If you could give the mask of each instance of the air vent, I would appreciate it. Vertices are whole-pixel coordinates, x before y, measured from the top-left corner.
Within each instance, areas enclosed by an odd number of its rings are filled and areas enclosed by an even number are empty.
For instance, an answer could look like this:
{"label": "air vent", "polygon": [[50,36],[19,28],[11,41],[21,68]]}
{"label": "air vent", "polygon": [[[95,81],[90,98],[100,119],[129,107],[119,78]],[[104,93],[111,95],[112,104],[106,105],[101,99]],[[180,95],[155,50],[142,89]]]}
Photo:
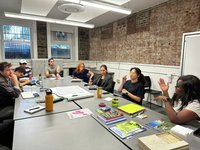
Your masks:
{"label": "air vent", "polygon": [[76,13],[84,11],[85,7],[83,5],[76,3],[66,3],[68,4],[63,4],[59,6],[58,7],[59,10],[64,13]]}

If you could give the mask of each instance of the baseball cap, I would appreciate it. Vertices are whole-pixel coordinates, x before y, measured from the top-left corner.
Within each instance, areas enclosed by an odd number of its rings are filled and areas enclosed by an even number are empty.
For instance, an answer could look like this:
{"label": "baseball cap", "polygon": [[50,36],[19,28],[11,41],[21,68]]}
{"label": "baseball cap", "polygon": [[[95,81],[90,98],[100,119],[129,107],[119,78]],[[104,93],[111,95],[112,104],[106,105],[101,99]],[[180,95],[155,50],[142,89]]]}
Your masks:
{"label": "baseball cap", "polygon": [[21,59],[19,63],[22,64],[24,63],[27,64],[27,61],[25,59]]}

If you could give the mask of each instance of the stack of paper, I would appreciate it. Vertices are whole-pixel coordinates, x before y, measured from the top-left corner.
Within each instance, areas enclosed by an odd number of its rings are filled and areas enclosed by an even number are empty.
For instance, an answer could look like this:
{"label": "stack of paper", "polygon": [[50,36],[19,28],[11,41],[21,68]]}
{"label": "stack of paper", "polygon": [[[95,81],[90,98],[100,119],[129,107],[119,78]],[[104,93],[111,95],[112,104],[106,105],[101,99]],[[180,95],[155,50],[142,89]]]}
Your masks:
{"label": "stack of paper", "polygon": [[138,123],[131,120],[130,121],[124,122],[116,125],[112,127],[110,127],[111,132],[112,131],[121,138],[123,139],[131,137],[136,134],[137,134],[146,130],[146,128],[145,128],[140,124],[138,124]]}
{"label": "stack of paper", "polygon": [[66,112],[70,119],[76,119],[77,118],[89,116],[93,114],[88,108],[84,108],[86,109],[81,109],[68,112]]}
{"label": "stack of paper", "polygon": [[171,132],[184,139],[185,140],[190,140],[188,139],[193,132],[195,130],[193,130],[189,128],[178,125],[174,126],[173,128],[171,128],[170,132]]}
{"label": "stack of paper", "polygon": [[114,110],[106,111],[105,112],[100,110],[100,109],[96,111],[100,114],[96,117],[98,117],[100,121],[101,121],[105,124],[108,125],[119,122],[126,120],[126,119],[123,114],[118,112],[119,111]]}
{"label": "stack of paper", "polygon": [[130,115],[137,113],[140,113],[145,111],[145,108],[139,105],[131,103],[132,104],[128,104],[118,107],[118,109]]}

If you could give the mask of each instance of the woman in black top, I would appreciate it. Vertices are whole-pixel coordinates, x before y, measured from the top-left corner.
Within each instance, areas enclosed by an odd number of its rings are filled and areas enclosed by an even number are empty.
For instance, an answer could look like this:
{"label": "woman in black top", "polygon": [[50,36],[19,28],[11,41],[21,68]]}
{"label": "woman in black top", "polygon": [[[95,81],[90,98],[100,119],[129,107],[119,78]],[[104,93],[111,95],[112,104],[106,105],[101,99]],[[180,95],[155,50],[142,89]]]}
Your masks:
{"label": "woman in black top", "polygon": [[113,80],[113,79],[108,73],[107,66],[105,65],[101,65],[100,69],[100,73],[102,73],[95,78],[94,79],[93,83],[91,84],[96,85],[103,88],[103,90],[110,92],[112,92]]}
{"label": "woman in black top", "polygon": [[92,81],[92,76],[93,78],[94,73],[85,68],[85,64],[81,62],[77,65],[76,71],[75,69],[73,73],[73,78],[76,78],[81,79],[85,82],[87,83]]}
{"label": "woman in black top", "polygon": [[136,103],[140,105],[142,105],[142,101],[144,97],[145,92],[144,89],[145,79],[139,68],[138,68],[135,67],[130,69],[130,81],[129,79],[128,81],[126,76],[123,77],[121,86],[119,87],[118,91],[121,92],[122,92],[122,96],[126,99]]}

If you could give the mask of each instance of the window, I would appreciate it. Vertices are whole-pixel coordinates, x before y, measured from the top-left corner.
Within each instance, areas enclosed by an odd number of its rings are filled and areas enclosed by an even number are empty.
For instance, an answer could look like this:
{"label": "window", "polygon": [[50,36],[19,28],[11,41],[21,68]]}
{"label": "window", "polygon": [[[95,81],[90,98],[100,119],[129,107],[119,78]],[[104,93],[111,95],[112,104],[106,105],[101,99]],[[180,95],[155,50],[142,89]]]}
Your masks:
{"label": "window", "polygon": [[3,25],[3,47],[4,49],[5,59],[20,59],[22,58],[27,59],[31,58],[31,52],[30,27],[17,26],[13,25]]}
{"label": "window", "polygon": [[70,45],[64,45],[56,44],[52,44],[51,49],[52,56],[53,58],[62,59],[70,59],[71,58],[70,55]]}
{"label": "window", "polygon": [[52,37],[51,40],[52,38],[51,44],[52,42],[51,47],[51,54],[53,58],[62,59],[71,59],[71,51],[72,47],[71,40],[71,34],[69,33],[57,31],[52,31],[51,33]]}

